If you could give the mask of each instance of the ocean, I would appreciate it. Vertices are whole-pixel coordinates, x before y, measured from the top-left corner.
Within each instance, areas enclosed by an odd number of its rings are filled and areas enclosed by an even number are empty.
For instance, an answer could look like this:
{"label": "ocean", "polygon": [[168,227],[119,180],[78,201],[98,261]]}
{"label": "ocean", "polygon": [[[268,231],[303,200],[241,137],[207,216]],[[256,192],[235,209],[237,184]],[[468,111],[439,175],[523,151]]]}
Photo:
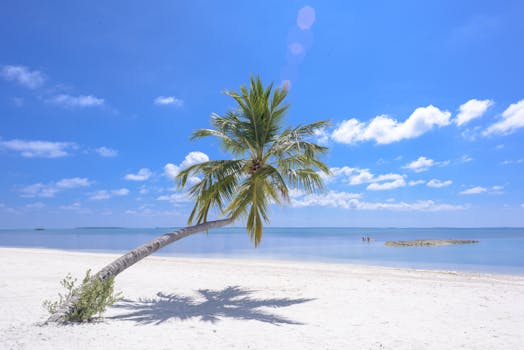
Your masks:
{"label": "ocean", "polygon": [[[187,237],[159,251],[155,255],[225,258],[243,258],[345,263],[421,269],[524,275],[524,228],[265,228],[261,246],[255,249],[244,228],[223,228]],[[0,246],[7,247],[44,248],[80,251],[123,253],[147,241],[173,229],[149,228],[76,228],[74,229],[4,229],[0,230]],[[479,240],[477,244],[458,245],[434,247],[388,247],[383,244],[390,240],[411,240],[413,239],[468,239]],[[371,242],[361,242],[364,235],[373,238]]]}

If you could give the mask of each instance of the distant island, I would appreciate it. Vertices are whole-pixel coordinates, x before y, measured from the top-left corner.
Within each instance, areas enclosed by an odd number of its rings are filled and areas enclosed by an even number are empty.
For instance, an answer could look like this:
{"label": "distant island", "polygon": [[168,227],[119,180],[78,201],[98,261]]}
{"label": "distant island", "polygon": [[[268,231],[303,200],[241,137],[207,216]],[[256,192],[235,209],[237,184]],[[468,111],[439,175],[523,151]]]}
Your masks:
{"label": "distant island", "polygon": [[479,243],[479,240],[410,240],[406,241],[389,241],[385,242],[385,246],[402,247],[411,247],[416,246],[414,247],[431,246],[443,246],[461,244],[470,244]]}

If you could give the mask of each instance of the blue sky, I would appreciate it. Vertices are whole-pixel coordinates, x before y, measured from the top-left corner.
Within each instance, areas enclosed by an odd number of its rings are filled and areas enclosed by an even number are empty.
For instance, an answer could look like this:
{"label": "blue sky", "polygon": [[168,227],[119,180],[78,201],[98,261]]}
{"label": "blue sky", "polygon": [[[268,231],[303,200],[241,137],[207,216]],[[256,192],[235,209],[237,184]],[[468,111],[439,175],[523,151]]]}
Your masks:
{"label": "blue sky", "polygon": [[295,1],[231,2],[115,1],[95,7],[92,2],[49,1],[4,1],[0,15],[0,157],[0,227],[31,227],[118,226],[135,227],[184,225],[191,205],[185,193],[174,189],[172,177],[183,167],[201,160],[227,158],[212,140],[188,141],[192,130],[209,126],[211,112],[224,113],[235,104],[220,92],[246,84],[251,74],[260,74],[265,83],[289,84],[290,110],[286,120],[289,126],[328,118],[333,125],[316,138],[331,149],[325,160],[333,170],[324,194],[309,197],[295,190],[289,207],[272,207],[271,226],[524,226],[524,44],[523,1],[445,1],[301,2]]}

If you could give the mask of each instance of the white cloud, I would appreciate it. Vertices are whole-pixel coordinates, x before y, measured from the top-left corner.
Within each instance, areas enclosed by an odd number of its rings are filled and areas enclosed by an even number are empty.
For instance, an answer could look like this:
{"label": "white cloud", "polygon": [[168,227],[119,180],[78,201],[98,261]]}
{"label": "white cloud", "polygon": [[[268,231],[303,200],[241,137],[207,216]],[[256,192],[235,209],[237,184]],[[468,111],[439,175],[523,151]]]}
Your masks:
{"label": "white cloud", "polygon": [[[418,173],[426,171],[430,169],[431,167],[436,166],[442,166],[440,167],[446,166],[450,164],[450,160],[442,161],[435,161],[432,159],[427,158],[423,156],[421,156],[416,160],[411,162],[402,167],[413,171]],[[466,162],[471,160],[463,157],[460,161],[461,162],[465,161]]]}
{"label": "white cloud", "polygon": [[24,207],[31,210],[39,210],[45,207],[45,204],[41,202],[36,202],[34,203],[30,203],[25,205]]}
{"label": "white cloud", "polygon": [[13,81],[23,86],[31,89],[35,89],[43,85],[45,80],[45,76],[40,72],[36,70],[31,71],[30,69],[24,66],[5,65],[1,68],[0,74],[4,79],[9,81]]}
{"label": "white cloud", "polygon": [[394,181],[385,182],[381,183],[375,182],[372,183],[367,186],[367,190],[371,190],[375,191],[380,190],[389,190],[401,187],[404,187],[406,184],[404,179],[405,178],[400,175],[396,174],[389,174],[391,175],[395,175],[395,179],[389,178]]}
{"label": "white cloud", "polygon": [[158,214],[158,210],[154,210],[154,205],[148,204],[143,204],[145,205],[141,205],[138,209],[134,210],[135,209],[126,210],[125,214],[135,215],[154,216],[152,215]]}
{"label": "white cloud", "polygon": [[182,203],[191,202],[192,200],[188,193],[175,193],[174,194],[168,195],[164,195],[157,197],[157,200],[164,201],[168,201],[172,203]]}
{"label": "white cloud", "polygon": [[434,160],[427,158],[423,156],[421,156],[416,160],[411,162],[403,167],[404,168],[409,169],[416,172],[421,172],[429,170],[429,168],[435,165],[435,164]]}
{"label": "white cloud", "polygon": [[373,178],[373,175],[369,171],[369,169],[352,168],[347,166],[342,167],[334,167],[329,169],[331,174],[332,175],[324,175],[322,172],[321,175],[327,182],[331,182],[336,180],[341,179],[348,182],[353,185],[360,184],[367,182]]}
{"label": "white cloud", "polygon": [[136,216],[162,217],[167,217],[171,219],[175,216],[179,216],[180,212],[177,210],[160,210],[151,205],[143,205],[136,209],[126,210],[125,214]]}
{"label": "white cloud", "polygon": [[326,194],[320,195],[307,195],[299,194],[291,198],[291,205],[294,207],[302,207],[319,206],[332,207],[357,210],[381,210],[404,211],[425,211],[430,212],[456,210],[462,210],[468,207],[463,205],[444,204],[440,204],[430,200],[418,201],[413,203],[388,201],[384,202],[365,202],[360,199],[361,195],[353,193],[331,191]]}
{"label": "white cloud", "polygon": [[500,185],[496,185],[491,187],[491,194],[504,194],[504,186]]}
{"label": "white cloud", "polygon": [[467,128],[465,129],[461,132],[461,136],[466,140],[470,141],[471,142],[475,141],[481,135],[481,131],[482,127],[478,125],[471,128]]}
{"label": "white cloud", "polygon": [[477,194],[486,193],[494,195],[498,195],[503,194],[504,186],[500,185],[494,185],[493,187],[487,188],[479,186],[473,187],[460,192],[459,194],[470,195]]}
{"label": "white cloud", "polygon": [[96,152],[101,156],[104,157],[115,157],[118,155],[118,151],[117,150],[102,146],[103,147],[96,148],[95,151]]}
{"label": "white cloud", "polygon": [[509,134],[513,132],[517,129],[524,127],[524,99],[514,104],[511,104],[502,114],[502,120],[493,124],[486,129],[483,133],[484,137],[485,136],[493,134],[498,134],[502,135]]}
{"label": "white cloud", "polygon": [[467,102],[463,104],[459,107],[459,113],[453,121],[459,126],[460,126],[482,116],[486,111],[489,107],[493,105],[493,101],[487,99],[483,100],[472,99]]}
{"label": "white cloud", "polygon": [[365,123],[363,123],[354,118],[342,121],[340,125],[333,131],[331,136],[334,141],[347,144],[350,144],[365,140],[364,134],[365,128]]}
{"label": "white cloud", "polygon": [[111,193],[116,196],[125,196],[129,194],[131,192],[126,188],[119,188],[121,189],[112,190]]}
{"label": "white cloud", "polygon": [[179,166],[176,165],[171,163],[167,163],[164,167],[164,172],[167,177],[171,179],[173,179],[177,176],[180,171]]}
{"label": "white cloud", "polygon": [[426,185],[429,187],[435,188],[439,188],[446,187],[452,184],[453,183],[451,180],[443,181],[436,179],[430,179],[432,180],[428,181]]}
{"label": "white cloud", "polygon": [[30,198],[35,197],[42,197],[47,198],[54,197],[59,190],[52,185],[46,185],[41,183],[37,183],[21,188],[20,190],[22,197],[26,197]]}
{"label": "white cloud", "polygon": [[505,160],[500,163],[504,165],[520,164],[524,163],[524,159],[520,159],[516,160]]}
{"label": "white cloud", "polygon": [[105,190],[100,190],[93,193],[89,196],[89,199],[94,200],[103,200],[108,199],[114,196],[124,196],[128,195],[130,191],[129,190],[125,188],[124,188],[113,190],[109,191]]}
{"label": "white cloud", "polygon": [[55,186],[60,189],[68,189],[80,187],[84,187],[88,186],[92,184],[92,182],[86,178],[82,178],[77,177],[73,178],[69,178],[63,179],[55,183]]}
{"label": "white cloud", "polygon": [[369,169],[353,168],[345,166],[343,167],[336,167],[330,168],[331,175],[320,174],[327,183],[339,180],[346,182],[351,185],[370,184],[367,188],[369,190],[387,190],[405,186],[406,184],[403,176],[399,174],[390,173],[377,176],[371,173]]}
{"label": "white cloud", "polygon": [[323,145],[328,143],[329,141],[329,134],[326,130],[325,128],[321,129],[316,129],[314,132],[314,137],[316,138],[316,142]]}
{"label": "white cloud", "polygon": [[111,198],[110,194],[105,190],[101,190],[93,193],[89,196],[89,199],[94,200],[103,200]]}
{"label": "white cloud", "polygon": [[37,183],[24,187],[20,189],[21,195],[23,197],[30,197],[28,198],[36,197],[49,198],[54,197],[56,193],[64,190],[90,186],[93,182],[85,178],[74,177],[76,178],[68,178],[47,184]]}
{"label": "white cloud", "polygon": [[379,144],[387,144],[405,139],[415,138],[429,131],[435,126],[440,127],[449,125],[451,113],[447,111],[442,111],[431,105],[417,108],[404,122],[400,122],[385,115],[376,116],[370,123],[361,122],[356,119],[351,119],[343,121],[333,132],[331,136],[333,140],[340,143],[351,144],[359,142],[373,140]]}
{"label": "white cloud", "polygon": [[184,101],[173,96],[159,96],[154,99],[154,104],[157,105],[171,105],[178,108],[183,106],[184,105]]}
{"label": "white cloud", "polygon": [[370,202],[368,203],[364,202],[360,203],[357,209],[366,210],[381,210],[404,211],[416,211],[431,212],[446,211],[463,210],[468,208],[464,205],[457,205],[442,203],[444,204],[439,204],[431,200],[420,200],[412,203],[405,202],[389,203],[379,203]]}
{"label": "white cloud", "polygon": [[305,192],[301,189],[294,188],[290,188],[289,191],[289,196],[290,198],[299,197],[305,195]]}
{"label": "white cloud", "polygon": [[311,194],[305,195],[301,192],[294,192],[290,193],[291,199],[291,206],[296,207],[321,206],[336,207],[341,207],[347,209],[351,208],[354,204],[357,199],[361,197],[361,195],[356,193],[329,191],[328,193],[322,194]]}
{"label": "white cloud", "polygon": [[417,159],[403,166],[404,169],[408,169],[418,173],[426,171],[435,166],[443,167],[452,164],[459,164],[471,162],[473,158],[467,155],[464,155],[460,158],[452,161],[448,160],[442,161],[435,161],[432,159],[424,157],[426,156],[421,156]]}
{"label": "white cloud", "polygon": [[63,205],[58,208],[62,210],[70,211],[74,212],[78,214],[87,214],[91,213],[91,210],[87,208],[82,207],[81,203],[77,202],[76,202],[69,205]]}
{"label": "white cloud", "polygon": [[476,186],[460,192],[460,194],[468,195],[473,194],[478,194],[486,192],[488,190],[485,188],[480,186]]}
{"label": "white cloud", "polygon": [[98,107],[104,105],[104,99],[99,98],[91,95],[85,95],[73,96],[65,94],[61,94],[53,97],[47,100],[47,102],[60,106],[69,108],[78,107]]}
{"label": "white cloud", "polygon": [[14,140],[4,141],[0,140],[0,148],[3,148],[14,151],[19,152],[21,156],[28,158],[34,158],[38,157],[47,158],[54,158],[63,157],[69,155],[68,151],[77,148],[76,144],[68,142],[60,142],[38,141],[25,140],[13,139]]}
{"label": "white cloud", "polygon": [[135,174],[128,174],[123,177],[127,180],[134,181],[145,181],[151,177],[152,176],[152,172],[147,168],[142,168]]}
{"label": "white cloud", "polygon": [[203,152],[193,151],[188,154],[184,159],[184,160],[180,165],[180,169],[184,169],[195,164],[196,164],[209,161],[209,157],[204,153]]}
{"label": "white cloud", "polygon": [[459,161],[459,163],[467,163],[473,161],[473,158],[468,155],[463,155]]}
{"label": "white cloud", "polygon": [[[346,175],[348,175],[349,184],[354,185],[359,185],[365,183],[369,183],[373,181],[375,176],[375,175],[370,172],[369,169],[361,169],[357,168],[353,169],[349,168],[352,172]],[[342,169],[347,171],[347,170],[346,166]]]}
{"label": "white cloud", "polygon": [[[184,169],[195,164],[209,161],[209,157],[204,153],[196,151],[194,151],[187,154],[183,161],[178,165],[173,164],[168,162],[164,167],[164,172],[167,177],[174,180],[177,175]],[[189,184],[193,184],[198,182],[201,180],[197,177],[194,176],[188,179]]]}
{"label": "white cloud", "polygon": [[66,205],[60,206],[60,209],[71,210],[76,210],[80,208],[81,206],[81,204],[79,202],[75,202],[70,205]]}
{"label": "white cloud", "polygon": [[[78,149],[78,145],[72,142],[57,142],[34,140],[19,140],[21,139],[5,140],[6,141],[0,139],[0,149],[6,149],[12,151],[19,152],[21,156],[28,158],[55,158],[64,157],[70,155],[72,151]],[[118,151],[107,147],[100,147],[93,150],[103,157],[114,157],[118,155]],[[86,152],[93,152],[90,150],[86,150]]]}
{"label": "white cloud", "polygon": [[423,180],[413,180],[408,182],[409,186],[414,186],[421,185],[427,183]]}

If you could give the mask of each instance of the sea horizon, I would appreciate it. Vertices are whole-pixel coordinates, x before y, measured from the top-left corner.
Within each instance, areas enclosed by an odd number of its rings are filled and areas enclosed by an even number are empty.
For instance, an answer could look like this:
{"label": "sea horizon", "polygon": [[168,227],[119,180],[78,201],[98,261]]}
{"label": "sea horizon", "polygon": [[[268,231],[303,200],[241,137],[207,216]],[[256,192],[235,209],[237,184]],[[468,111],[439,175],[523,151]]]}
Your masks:
{"label": "sea horizon", "polygon": [[[521,256],[524,249],[524,228],[507,227],[503,228],[431,228],[427,227],[409,228],[333,227],[329,228],[313,227],[265,227],[260,246],[255,248],[244,227],[225,227],[211,230],[207,233],[201,233],[189,236],[162,249],[155,254],[163,256],[171,256],[306,261],[420,269],[524,275],[524,261]],[[0,247],[42,248],[92,252],[125,253],[155,237],[177,228],[129,228],[107,227],[83,227],[85,228],[39,229],[0,229]],[[478,240],[477,244],[470,244],[435,247],[385,247],[385,241],[412,240],[417,239],[467,239]],[[370,237],[370,242],[364,241],[363,238]]]}
{"label": "sea horizon", "polygon": [[[278,229],[282,228],[287,229],[294,229],[292,228],[300,229],[304,228],[329,229],[524,229],[524,226],[267,226],[263,229]],[[180,229],[191,225],[187,225],[185,226],[124,226],[73,226],[55,227],[51,226],[17,227],[1,227],[0,230],[33,230],[44,229],[55,230],[78,229]],[[241,229],[245,226],[227,226],[227,228]]]}

